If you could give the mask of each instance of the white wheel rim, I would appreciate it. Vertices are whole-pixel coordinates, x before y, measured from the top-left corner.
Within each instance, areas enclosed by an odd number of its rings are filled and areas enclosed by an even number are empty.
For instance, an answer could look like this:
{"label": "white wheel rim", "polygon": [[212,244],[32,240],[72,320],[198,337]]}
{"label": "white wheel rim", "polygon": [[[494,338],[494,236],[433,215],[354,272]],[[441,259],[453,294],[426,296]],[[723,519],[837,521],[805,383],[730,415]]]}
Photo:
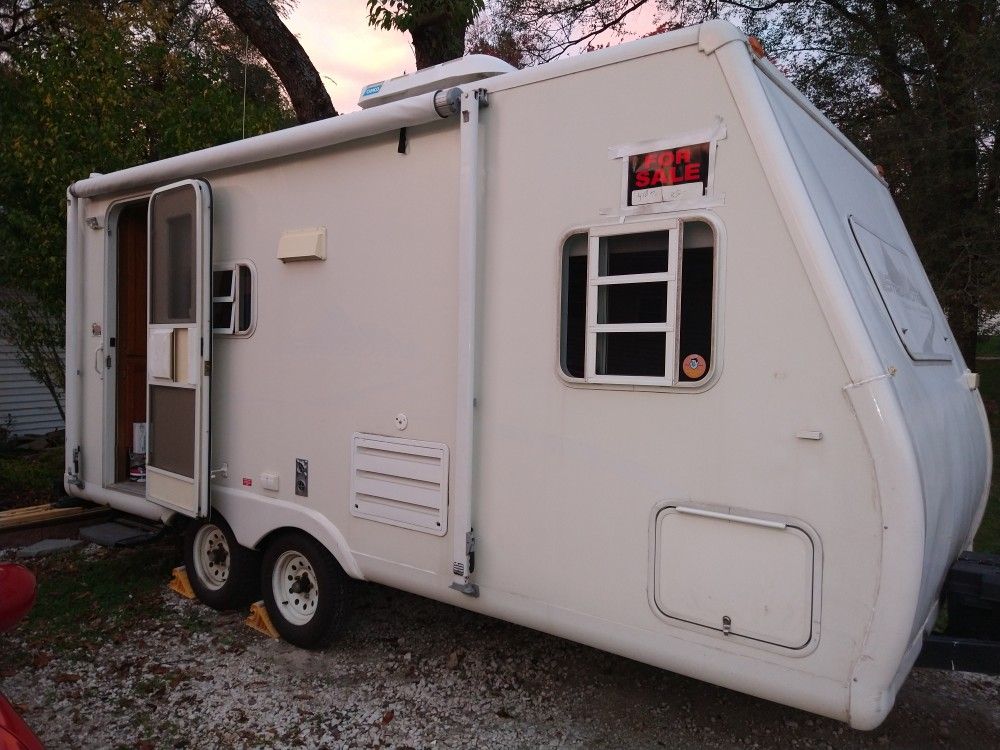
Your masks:
{"label": "white wheel rim", "polygon": [[272,591],[277,608],[282,617],[292,624],[303,625],[311,620],[316,610],[319,594],[317,578],[310,561],[302,554],[294,550],[290,550],[281,554],[275,563],[272,573]]}
{"label": "white wheel rim", "polygon": [[194,541],[193,557],[196,575],[201,583],[211,590],[217,590],[223,587],[229,578],[231,567],[231,558],[229,546],[225,536],[220,528],[212,524],[205,524],[197,531]]}

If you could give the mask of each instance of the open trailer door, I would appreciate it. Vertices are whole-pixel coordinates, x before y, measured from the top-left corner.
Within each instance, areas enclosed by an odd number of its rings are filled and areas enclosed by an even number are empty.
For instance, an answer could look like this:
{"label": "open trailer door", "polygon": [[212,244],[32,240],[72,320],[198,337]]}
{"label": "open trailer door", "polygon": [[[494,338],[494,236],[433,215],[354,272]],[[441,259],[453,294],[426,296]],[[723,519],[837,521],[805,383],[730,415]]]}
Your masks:
{"label": "open trailer door", "polygon": [[151,502],[190,517],[206,516],[209,505],[209,459],[210,455],[209,416],[211,357],[211,191],[206,181],[187,180],[156,189],[150,198],[148,219],[147,444],[146,498]]}

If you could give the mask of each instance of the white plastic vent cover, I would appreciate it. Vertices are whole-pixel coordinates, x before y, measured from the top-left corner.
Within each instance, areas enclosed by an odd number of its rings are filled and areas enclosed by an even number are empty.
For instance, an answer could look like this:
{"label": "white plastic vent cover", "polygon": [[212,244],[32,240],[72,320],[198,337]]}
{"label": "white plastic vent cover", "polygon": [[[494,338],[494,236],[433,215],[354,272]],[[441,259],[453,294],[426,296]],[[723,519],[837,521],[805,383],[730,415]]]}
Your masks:
{"label": "white plastic vent cover", "polygon": [[504,61],[488,55],[474,54],[449,61],[405,75],[366,85],[363,89],[357,105],[364,109],[433,91],[442,90],[510,72],[515,72],[516,68]]}
{"label": "white plastic vent cover", "polygon": [[893,324],[911,358],[919,360],[951,360],[945,324],[936,310],[937,306],[933,292],[914,252],[901,249],[882,239],[851,217],[852,230]]}
{"label": "white plastic vent cover", "polygon": [[352,463],[350,509],[354,516],[441,536],[447,532],[448,450],[446,444],[406,440],[375,435],[355,433],[352,442]]}

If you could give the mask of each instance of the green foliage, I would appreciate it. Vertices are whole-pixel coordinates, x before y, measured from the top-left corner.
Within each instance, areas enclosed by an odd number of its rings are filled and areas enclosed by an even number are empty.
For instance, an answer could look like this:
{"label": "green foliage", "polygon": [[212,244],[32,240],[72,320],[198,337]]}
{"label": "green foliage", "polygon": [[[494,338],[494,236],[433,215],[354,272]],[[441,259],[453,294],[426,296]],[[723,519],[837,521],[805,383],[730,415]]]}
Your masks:
{"label": "green foliage", "polygon": [[977,351],[981,357],[1000,358],[1000,335],[981,335],[978,344]]}
{"label": "green foliage", "polygon": [[370,25],[386,30],[410,31],[416,26],[430,22],[451,19],[462,21],[467,26],[483,7],[483,0],[367,0]]}
{"label": "green foliage", "polygon": [[484,6],[484,0],[366,0],[369,16],[369,24],[376,28],[409,32],[414,44],[417,68],[419,69],[463,56],[466,30]]}
{"label": "green foliage", "polygon": [[38,492],[51,490],[53,481],[62,481],[64,450],[63,445],[57,445],[38,452],[27,454],[23,451],[0,456],[0,491],[4,494],[22,492]]}
{"label": "green foliage", "polygon": [[[1000,159],[996,139],[1000,118],[1000,5],[994,0],[976,3],[897,3],[884,0],[792,0],[766,10],[753,9],[754,3],[720,2],[736,21],[761,38],[776,62],[827,116],[884,169],[889,185],[969,364],[974,366],[977,328],[1000,307]],[[697,4],[684,0],[669,3],[679,9]]]}
{"label": "green foliage", "polygon": [[[241,138],[243,130],[244,39],[207,0],[132,1],[112,0],[0,0],[22,11],[20,32],[0,16],[0,77],[0,283],[9,292],[0,299],[0,334],[17,344],[28,369],[61,388],[61,366],[51,353],[62,348],[66,187],[93,172],[106,172]],[[291,123],[291,117],[275,78],[254,56],[246,67],[246,135],[260,134]]]}

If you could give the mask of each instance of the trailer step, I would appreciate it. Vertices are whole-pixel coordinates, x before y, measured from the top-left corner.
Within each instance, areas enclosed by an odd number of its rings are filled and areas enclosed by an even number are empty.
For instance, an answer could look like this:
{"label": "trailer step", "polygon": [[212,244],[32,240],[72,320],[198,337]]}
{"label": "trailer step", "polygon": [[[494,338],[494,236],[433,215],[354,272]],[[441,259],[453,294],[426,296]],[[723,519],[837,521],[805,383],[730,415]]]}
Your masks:
{"label": "trailer step", "polygon": [[118,519],[118,520],[86,527],[79,530],[81,538],[105,547],[113,548],[118,547],[130,547],[155,540],[162,535],[164,527],[131,519]]}
{"label": "trailer step", "polygon": [[112,511],[108,507],[89,505],[78,507],[67,507],[59,503],[49,503],[43,505],[39,505],[0,511],[0,531],[7,531],[89,518],[105,515]]}

